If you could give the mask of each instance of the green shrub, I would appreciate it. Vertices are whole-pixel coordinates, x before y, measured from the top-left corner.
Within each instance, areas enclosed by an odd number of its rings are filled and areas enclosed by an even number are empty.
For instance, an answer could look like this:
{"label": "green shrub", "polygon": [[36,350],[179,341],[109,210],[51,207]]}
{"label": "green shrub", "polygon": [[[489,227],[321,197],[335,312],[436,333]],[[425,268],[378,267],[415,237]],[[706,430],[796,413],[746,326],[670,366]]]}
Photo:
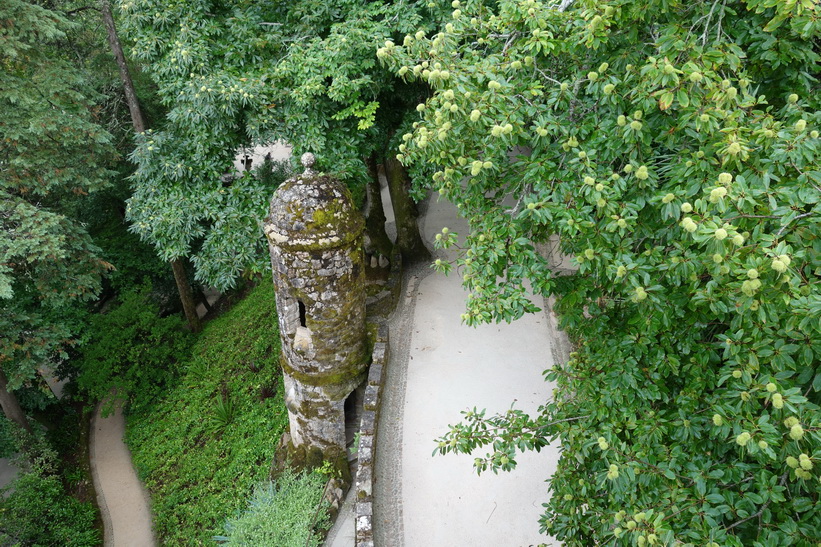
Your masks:
{"label": "green shrub", "polygon": [[187,358],[194,336],[182,328],[182,320],[176,316],[159,318],[159,307],[148,298],[146,288],[138,292],[130,292],[123,295],[119,306],[107,313],[91,317],[90,338],[77,365],[80,371],[77,381],[78,388],[92,399],[103,399],[113,387],[121,396],[130,399],[136,406],[157,398],[163,385],[176,375],[178,363]]}
{"label": "green shrub", "polygon": [[[126,437],[139,473],[151,493],[156,533],[165,545],[213,545],[212,536],[221,532],[222,523],[239,511],[255,485],[266,479],[276,444],[287,423],[287,414],[282,396],[279,366],[279,338],[272,285],[268,281],[249,292],[248,296],[220,317],[206,324],[204,330],[192,348],[190,360],[180,365],[181,375],[177,383],[150,404],[128,410]],[[234,412],[230,424],[223,428],[213,429],[208,418],[215,415],[215,401],[229,400]],[[275,389],[276,396],[262,399],[259,394],[262,387]]]}
{"label": "green shrub", "polygon": [[13,430],[16,426],[9,421],[5,416],[0,416],[0,458],[5,458],[9,457],[17,451],[17,446],[13,434]]}
{"label": "green shrub", "polygon": [[115,267],[108,275],[108,280],[113,290],[119,293],[132,289],[147,279],[151,281],[152,289],[171,293],[175,288],[171,269],[167,263],[158,258],[155,251],[149,244],[142,242],[138,236],[129,232],[126,225],[119,218],[112,215],[92,233],[95,243],[99,245],[102,251],[101,257]]}
{"label": "green shrub", "polygon": [[91,503],[81,503],[66,493],[58,477],[35,472],[25,473],[13,482],[11,487],[14,491],[4,500],[0,501],[0,511],[3,515],[0,525],[0,540],[3,544],[43,546],[95,546],[101,543],[98,531],[95,527],[96,510]]}
{"label": "green shrub", "polygon": [[[20,452],[17,464],[24,472],[6,489],[11,494],[4,501],[0,490],[0,545],[51,546],[87,546],[100,544],[100,534],[97,525],[98,510],[93,504],[74,497],[64,488],[64,484],[75,485],[88,480],[87,470],[75,463],[84,461],[86,439],[80,430],[86,419],[74,408],[61,402],[51,407],[51,427],[48,429],[33,421],[34,431],[30,433],[20,428],[13,428],[9,433],[10,444]],[[88,498],[92,494],[80,493]]]}
{"label": "green shrub", "polygon": [[266,157],[259,166],[253,169],[255,177],[266,187],[271,189],[275,189],[293,174],[289,160],[274,161]]}
{"label": "green shrub", "polygon": [[256,487],[247,508],[240,514],[226,523],[226,536],[215,536],[215,540],[228,546],[264,546],[291,547],[319,546],[323,542],[321,531],[329,526],[329,515],[322,501],[322,495],[327,477],[319,473],[297,474],[286,472],[278,478],[275,483],[267,482]]}
{"label": "green shrub", "polygon": [[234,415],[234,407],[229,397],[219,397],[213,401],[212,415],[209,418],[209,429],[214,432],[219,432],[225,429],[233,421]]}

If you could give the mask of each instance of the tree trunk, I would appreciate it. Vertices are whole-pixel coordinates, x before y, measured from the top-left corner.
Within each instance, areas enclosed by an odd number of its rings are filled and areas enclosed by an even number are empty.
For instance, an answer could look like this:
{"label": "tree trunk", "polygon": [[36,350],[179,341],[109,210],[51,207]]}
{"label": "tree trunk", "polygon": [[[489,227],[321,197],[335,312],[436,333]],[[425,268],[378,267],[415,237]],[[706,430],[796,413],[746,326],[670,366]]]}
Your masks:
{"label": "tree trunk", "polygon": [[384,166],[390,192],[395,217],[397,232],[397,242],[404,260],[409,263],[429,259],[431,255],[420,236],[417,220],[416,208],[410,196],[411,181],[403,165],[394,157],[387,155],[384,161]]}
{"label": "tree trunk", "polygon": [[119,68],[120,76],[123,86],[124,92],[135,132],[140,133],[145,132],[146,126],[142,112],[123,52],[122,47],[117,34],[115,24],[108,0],[100,0],[100,6],[104,24],[107,32],[109,44]]}
{"label": "tree trunk", "polygon": [[[109,44],[118,66],[121,80],[132,120],[132,124],[136,133],[143,133],[146,129],[146,125],[138,99],[116,30],[115,24],[108,0],[100,0],[100,6],[105,27],[107,31]],[[197,314],[192,291],[182,259],[175,259],[171,264],[180,298],[189,327],[194,332],[199,332],[202,328]]]}
{"label": "tree trunk", "polygon": [[30,433],[31,429],[30,425],[14,394],[7,389],[7,378],[2,370],[0,370],[0,405],[5,415],[9,420],[23,428]]}
{"label": "tree trunk", "polygon": [[374,249],[389,259],[393,245],[385,230],[386,219],[381,194],[381,188],[379,177],[377,159],[375,155],[372,155],[365,160],[369,172],[370,178],[367,185],[367,198],[368,206],[366,218],[366,230]]}
{"label": "tree trunk", "polygon": [[201,287],[198,287],[197,291],[197,296],[200,302],[205,308],[207,312],[211,312],[213,308],[209,302],[207,296],[204,292]]}
{"label": "tree trunk", "polygon": [[179,258],[171,261],[171,264],[178,290],[188,325],[192,332],[199,332],[201,329],[201,324],[197,312],[192,289],[188,281],[186,270],[182,259]]}

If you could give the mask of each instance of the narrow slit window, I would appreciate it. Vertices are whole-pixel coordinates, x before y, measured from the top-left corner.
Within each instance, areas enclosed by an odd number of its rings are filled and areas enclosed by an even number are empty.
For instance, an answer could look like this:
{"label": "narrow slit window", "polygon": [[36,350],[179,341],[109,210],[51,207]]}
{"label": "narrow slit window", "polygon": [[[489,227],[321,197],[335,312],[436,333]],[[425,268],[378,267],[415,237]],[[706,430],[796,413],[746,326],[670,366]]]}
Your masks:
{"label": "narrow slit window", "polygon": [[306,308],[304,303],[300,300],[298,300],[299,316],[300,326],[302,327],[306,327]]}

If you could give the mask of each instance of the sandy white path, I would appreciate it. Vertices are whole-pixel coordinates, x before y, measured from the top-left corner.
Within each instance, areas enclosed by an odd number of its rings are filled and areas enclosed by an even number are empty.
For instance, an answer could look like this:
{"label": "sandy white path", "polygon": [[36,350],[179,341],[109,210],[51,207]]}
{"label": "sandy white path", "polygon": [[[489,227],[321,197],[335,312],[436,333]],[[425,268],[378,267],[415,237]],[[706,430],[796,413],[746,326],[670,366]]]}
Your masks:
{"label": "sandy white path", "polygon": [[92,473],[105,528],[105,547],[150,547],[156,545],[152,527],[152,519],[148,495],[139,480],[133,467],[130,452],[123,441],[124,429],[124,420],[120,406],[109,416],[104,419],[101,414],[102,405],[98,405],[91,424],[90,452]]}
{"label": "sandy white path", "polygon": [[[416,303],[411,330],[403,413],[401,478],[403,544],[407,546],[528,546],[551,541],[538,533],[538,519],[548,494],[544,480],[552,474],[559,456],[558,450],[553,448],[519,457],[517,470],[511,473],[476,475],[472,468],[473,455],[430,456],[435,446],[434,439],[447,431],[448,425],[461,420],[460,411],[474,407],[487,408],[489,413],[506,411],[515,400],[515,408],[533,412],[550,397],[554,385],[544,382],[542,372],[553,364],[547,317],[544,312],[527,316],[511,324],[488,325],[472,328],[461,324],[460,314],[464,312],[466,295],[461,286],[461,276],[455,273],[449,276],[433,273],[421,280],[415,293]],[[467,232],[467,223],[456,215],[456,209],[448,202],[432,202],[425,215],[423,233],[428,242],[445,226],[458,233]]]}

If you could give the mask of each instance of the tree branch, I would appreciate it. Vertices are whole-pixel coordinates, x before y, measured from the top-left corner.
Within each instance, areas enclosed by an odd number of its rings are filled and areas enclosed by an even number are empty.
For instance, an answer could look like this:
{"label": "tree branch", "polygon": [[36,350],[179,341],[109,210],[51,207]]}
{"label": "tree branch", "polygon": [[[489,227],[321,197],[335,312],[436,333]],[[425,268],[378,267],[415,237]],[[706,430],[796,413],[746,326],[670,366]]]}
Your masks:
{"label": "tree branch", "polygon": [[[741,520],[736,522],[725,528],[725,531],[728,531],[752,519],[760,517],[770,504],[772,500],[769,500],[764,504],[758,512],[747,517]],[[781,476],[780,484],[782,487],[785,483],[789,472],[786,472]]]}
{"label": "tree branch", "polygon": [[791,223],[795,221],[812,215],[814,213],[811,211],[797,216],[782,226],[780,230],[776,234],[776,238],[780,237],[782,234]]}

